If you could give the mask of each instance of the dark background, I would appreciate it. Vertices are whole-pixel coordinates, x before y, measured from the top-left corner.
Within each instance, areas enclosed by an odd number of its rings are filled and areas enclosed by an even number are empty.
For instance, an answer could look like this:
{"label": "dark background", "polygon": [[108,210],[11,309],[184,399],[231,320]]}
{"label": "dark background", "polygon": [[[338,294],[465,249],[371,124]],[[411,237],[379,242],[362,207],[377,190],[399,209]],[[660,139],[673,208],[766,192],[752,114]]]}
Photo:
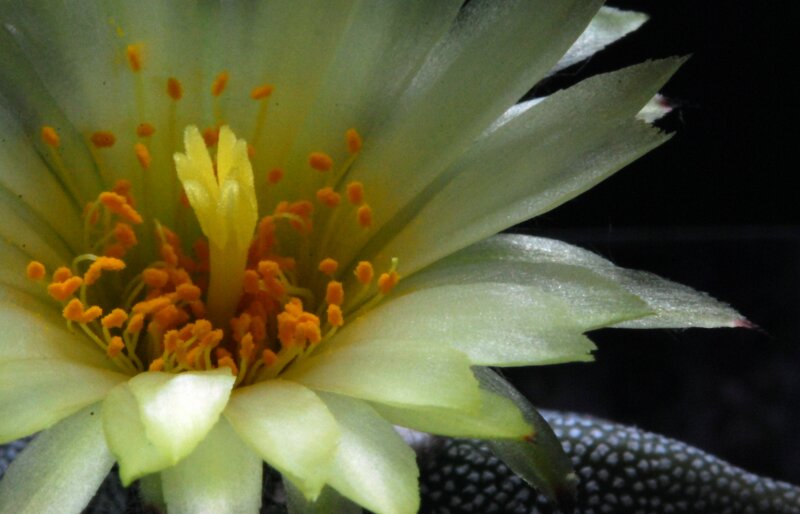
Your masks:
{"label": "dark background", "polygon": [[709,293],[735,307],[761,329],[660,331],[603,330],[592,334],[599,347],[595,363],[512,370],[508,375],[541,407],[568,409],[602,416],[682,439],[752,471],[800,484],[800,210],[797,206],[798,188],[792,184],[799,167],[795,164],[798,81],[788,76],[796,69],[797,32],[783,2],[673,0],[668,2],[609,2],[613,6],[637,9],[652,16],[641,29],[585,64],[568,69],[536,90],[539,95],[568,85],[584,77],[656,57],[692,54],[691,58],[663,90],[677,108],[662,125],[676,137],[588,193],[514,230],[557,238],[589,248],[626,267],[645,269]]}

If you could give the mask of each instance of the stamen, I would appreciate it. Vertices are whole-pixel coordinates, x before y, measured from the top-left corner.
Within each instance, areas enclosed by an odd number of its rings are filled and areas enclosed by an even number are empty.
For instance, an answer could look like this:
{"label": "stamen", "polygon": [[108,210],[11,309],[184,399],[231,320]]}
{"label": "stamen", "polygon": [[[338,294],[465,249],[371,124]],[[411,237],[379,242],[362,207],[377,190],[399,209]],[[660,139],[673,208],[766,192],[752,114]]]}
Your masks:
{"label": "stamen", "polygon": [[278,357],[273,351],[269,349],[265,349],[262,354],[262,358],[264,365],[268,367],[274,364],[278,361]]}
{"label": "stamen", "polygon": [[349,202],[353,205],[357,206],[363,204],[364,194],[363,183],[356,181],[349,183],[346,190]]}
{"label": "stamen", "polygon": [[132,45],[128,45],[126,49],[126,56],[131,70],[135,73],[139,72],[142,68],[141,44],[134,44]]}
{"label": "stamen", "polygon": [[122,326],[128,318],[128,314],[123,310],[119,308],[114,308],[112,312],[102,318],[101,323],[103,327],[107,329],[116,328],[121,328]]}
{"label": "stamen", "polygon": [[333,165],[333,161],[331,157],[325,153],[321,152],[312,152],[309,156],[308,160],[310,167],[318,171],[322,172],[326,172],[330,170]]}
{"label": "stamen", "polygon": [[366,261],[360,261],[357,265],[354,273],[358,280],[361,284],[366,285],[370,283],[374,275],[374,271],[372,266],[370,262]]}
{"label": "stamen", "polygon": [[338,262],[331,258],[324,258],[320,263],[318,269],[326,275],[331,276],[335,273],[338,267]]}
{"label": "stamen", "polygon": [[53,148],[57,148],[60,144],[60,138],[54,128],[49,126],[44,126],[41,130],[41,136],[44,143]]}
{"label": "stamen", "polygon": [[359,224],[364,228],[370,228],[372,224],[372,209],[367,204],[363,204],[358,208],[357,213],[357,219]]}
{"label": "stamen", "polygon": [[270,170],[267,174],[267,179],[268,183],[272,184],[276,184],[281,181],[284,175],[284,171],[279,168],[275,168]]}
{"label": "stamen", "polygon": [[395,271],[391,271],[387,273],[382,273],[378,280],[378,287],[382,295],[386,295],[390,293],[399,280],[399,274]]}
{"label": "stamen", "polygon": [[175,102],[181,99],[183,95],[183,90],[182,85],[178,79],[171,77],[167,79],[167,93]]}
{"label": "stamen", "polygon": [[37,261],[31,261],[27,266],[26,270],[26,274],[29,279],[38,281],[43,279],[46,273],[46,269],[44,265]]}
{"label": "stamen", "polygon": [[75,276],[67,279],[61,282],[54,282],[48,285],[47,290],[49,295],[56,300],[61,302],[65,301],[69,298],[80,288],[83,283],[83,278]]}
{"label": "stamen", "polygon": [[159,289],[164,287],[167,283],[169,279],[169,276],[166,271],[155,268],[146,268],[141,275],[146,285],[154,289]]}
{"label": "stamen", "polygon": [[220,96],[224,91],[229,79],[229,75],[227,71],[223,71],[217,76],[212,84],[211,91],[212,95],[216,97]]}
{"label": "stamen", "polygon": [[99,200],[108,210],[134,224],[141,224],[143,220],[142,216],[128,203],[125,197],[117,193],[111,192],[104,192],[99,195]]}
{"label": "stamen", "polygon": [[352,129],[347,130],[345,135],[347,147],[348,151],[352,154],[356,154],[361,151],[362,143],[362,139],[358,132],[354,128],[350,128]]}
{"label": "stamen", "polygon": [[142,137],[148,137],[152,136],[155,132],[155,128],[150,123],[144,122],[137,125],[136,132],[137,136]]}
{"label": "stamen", "polygon": [[341,327],[344,323],[342,312],[340,306],[335,304],[329,304],[327,310],[327,317],[328,323],[332,326],[337,327]]}
{"label": "stamen", "polygon": [[107,352],[108,357],[113,359],[118,356],[125,347],[125,345],[121,337],[117,336],[113,336],[110,340],[108,345]]}
{"label": "stamen", "polygon": [[134,246],[138,243],[135,233],[129,224],[118,222],[115,226],[113,233],[116,240],[126,249],[132,248]]}
{"label": "stamen", "polygon": [[103,271],[118,271],[124,269],[126,266],[125,262],[119,259],[111,257],[105,257],[103,256],[98,258],[90,265],[83,278],[85,285],[91,285],[99,279]]}
{"label": "stamen", "polygon": [[97,131],[90,136],[90,140],[96,148],[109,148],[113,146],[116,141],[116,137],[112,132],[108,131]]}
{"label": "stamen", "polygon": [[329,208],[333,208],[337,206],[340,202],[341,198],[339,194],[334,191],[331,187],[324,187],[316,192],[316,196],[318,200]]}
{"label": "stamen", "polygon": [[204,130],[202,136],[206,146],[209,147],[216,145],[219,139],[219,128],[213,127],[209,127]]}
{"label": "stamen", "polygon": [[53,276],[53,281],[59,283],[63,282],[67,280],[72,277],[72,273],[70,269],[64,266],[61,266],[54,271]]}
{"label": "stamen", "polygon": [[250,95],[253,100],[261,100],[269,97],[272,93],[274,89],[273,85],[265,84],[257,87],[252,90]]}
{"label": "stamen", "polygon": [[92,306],[85,310],[81,301],[74,297],[63,310],[63,315],[67,320],[85,324],[89,323],[102,316],[102,309],[98,306]]}
{"label": "stamen", "polygon": [[326,293],[326,303],[331,304],[337,305],[341,306],[343,302],[344,298],[344,292],[343,287],[341,282],[335,281],[331,281],[327,284]]}
{"label": "stamen", "polygon": [[136,143],[134,146],[134,151],[137,158],[142,168],[146,169],[150,167],[151,161],[151,156],[148,149],[144,144],[140,143]]}

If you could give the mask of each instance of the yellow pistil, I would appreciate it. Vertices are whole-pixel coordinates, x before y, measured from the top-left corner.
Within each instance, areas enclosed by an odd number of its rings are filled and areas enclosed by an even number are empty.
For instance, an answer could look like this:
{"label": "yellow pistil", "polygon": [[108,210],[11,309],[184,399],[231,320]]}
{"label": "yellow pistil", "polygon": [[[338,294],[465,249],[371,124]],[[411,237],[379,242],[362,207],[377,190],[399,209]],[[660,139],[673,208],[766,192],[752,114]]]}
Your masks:
{"label": "yellow pistil", "polygon": [[244,140],[237,139],[227,125],[221,128],[217,151],[216,172],[204,141],[196,126],[188,126],[184,134],[186,154],[176,153],[174,157],[178,175],[203,232],[208,239],[210,250],[210,281],[206,305],[213,324],[217,326],[227,326],[227,322],[233,317],[241,293],[249,247],[257,220],[257,207],[252,168],[247,155],[247,146]]}

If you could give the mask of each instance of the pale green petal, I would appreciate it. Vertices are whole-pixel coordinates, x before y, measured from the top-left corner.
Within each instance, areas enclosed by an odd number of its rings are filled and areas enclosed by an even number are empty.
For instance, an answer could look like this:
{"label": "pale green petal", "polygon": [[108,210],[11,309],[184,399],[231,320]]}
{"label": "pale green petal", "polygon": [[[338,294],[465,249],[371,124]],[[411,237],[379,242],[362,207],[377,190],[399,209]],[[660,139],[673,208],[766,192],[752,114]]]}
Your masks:
{"label": "pale green petal", "polygon": [[299,384],[285,380],[271,380],[235,390],[231,397],[225,415],[237,433],[258,455],[292,482],[307,496],[313,498],[319,494],[328,476],[330,464],[340,437],[336,422],[325,405],[314,392]]}
{"label": "pale green petal", "polygon": [[292,483],[284,478],[283,484],[286,491],[287,499],[286,499],[288,514],[361,514],[362,510],[360,506],[342,496],[336,491],[330,487],[325,487],[315,501],[310,501],[305,498],[301,491],[296,488]]}
{"label": "pale green petal", "polygon": [[[397,340],[431,341],[448,344],[467,354],[472,364],[504,366],[553,364],[562,362],[591,360],[590,352],[596,347],[582,334],[589,330],[649,314],[647,305],[612,282],[577,268],[574,273],[556,266],[542,270],[538,277],[529,273],[519,282],[513,282],[524,270],[506,280],[493,275],[495,269],[489,266],[480,266],[482,274],[459,273],[460,267],[454,267],[451,277],[447,266],[442,266],[416,280],[411,277],[404,289],[412,292],[392,296],[358,320],[345,326],[338,338],[344,341],[358,340],[376,334]],[[456,285],[443,285],[439,280],[451,280]],[[509,267],[498,265],[497,270],[510,271]]]}
{"label": "pale green petal", "polygon": [[81,333],[69,331],[63,318],[52,300],[41,300],[5,286],[0,286],[0,325],[3,331],[3,336],[0,340],[0,363],[29,359],[62,359],[100,368],[117,370],[103,352]]}
{"label": "pale green petal", "polygon": [[215,370],[171,374],[159,372],[147,372],[137,375],[129,381],[129,387],[139,406],[139,413],[148,439],[162,453],[168,456],[173,465],[186,456],[201,442],[217,421],[228,401],[235,378],[227,367]]}
{"label": "pale green petal", "polygon": [[71,362],[49,359],[15,361],[0,363],[0,412],[13,414],[0,417],[0,442],[5,443],[47,428],[84,407],[101,399],[117,384],[128,379],[126,375]]}
{"label": "pale green petal", "polygon": [[0,514],[78,514],[89,502],[111,469],[114,460],[106,445],[101,426],[99,404],[85,408],[38,436],[11,465],[0,483]]}
{"label": "pale green petal", "polygon": [[[356,224],[340,223],[331,238],[332,246],[321,250],[337,256],[340,262],[349,262],[368,239],[372,241],[379,230],[413,200],[471,146],[480,133],[517,101],[552,67],[581,33],[599,8],[601,2],[594,0],[521,0],[506,2],[485,1],[470,2],[460,13],[450,32],[434,48],[386,122],[377,128],[348,177],[363,182],[370,204],[380,207],[374,211],[373,228],[368,234]],[[386,237],[396,229],[387,229]]]}
{"label": "pale green petal", "polygon": [[145,475],[159,471],[172,465],[172,460],[169,455],[159,449],[147,438],[145,428],[139,413],[139,406],[127,383],[119,385],[110,391],[103,403],[103,426],[106,439],[109,447],[119,463],[119,473],[123,485],[128,486],[135,480]]}
{"label": "pale green petal", "polygon": [[632,294],[642,299],[655,314],[647,317],[618,322],[615,326],[628,328],[735,327],[748,326],[748,322],[738,313],[727,305],[712,298],[706,294],[645,272],[620,268],[609,261],[584,249],[555,240],[521,235],[501,235],[476,244],[451,257],[455,261],[502,261],[506,267],[526,264],[551,264],[555,263],[583,268],[614,282]]}
{"label": "pale green petal", "polygon": [[193,452],[174,467],[164,470],[161,474],[163,493],[169,514],[192,514],[206,512],[217,514],[258,514],[261,503],[263,463],[257,455],[244,445],[223,417]]}
{"label": "pale green petal", "polygon": [[316,353],[291,367],[283,376],[311,388],[398,406],[435,406],[466,410],[478,410],[480,402],[477,384],[469,368],[470,364],[465,355],[445,345],[437,344],[436,339],[418,340],[384,339],[382,334],[373,333],[361,339],[336,340],[319,349]]}
{"label": "pale green petal", "polygon": [[414,453],[392,427],[364,402],[336,395],[320,394],[340,425],[341,438],[332,467],[329,484],[343,495],[377,514],[414,514],[419,509],[418,472]]}
{"label": "pale green petal", "polygon": [[556,72],[571,65],[590,57],[612,43],[639,28],[648,18],[647,14],[631,11],[625,11],[611,7],[603,7],[595,16],[584,32],[559,61],[552,72]]}
{"label": "pale green petal", "polygon": [[475,372],[483,387],[507,398],[516,404],[523,413],[526,419],[534,428],[533,437],[526,440],[494,440],[488,442],[491,448],[514,472],[533,486],[541,493],[558,501],[564,508],[574,497],[577,480],[569,458],[564,452],[560,442],[544,419],[526,399],[498,374],[487,368],[476,368]]}
{"label": "pale green petal", "polygon": [[[425,206],[417,212],[409,211],[406,225],[398,224],[391,240],[371,259],[378,268],[386,267],[391,258],[399,258],[401,273],[409,274],[457,250],[517,223],[547,211],[582,193],[640,156],[667,140],[669,136],[636,119],[639,111],[681,64],[681,58],[649,62],[588,79],[571,88],[552,95],[534,107],[481,138],[443,175],[440,183],[430,189],[418,201]],[[462,209],[467,201],[469,209]]]}
{"label": "pale green petal", "polygon": [[480,438],[484,439],[491,438],[499,439],[506,438],[517,439],[533,434],[532,426],[524,420],[517,406],[506,398],[481,390],[481,407],[478,413],[473,414],[450,409],[424,408],[403,408],[380,404],[372,404],[373,408],[383,417],[393,424],[432,434],[454,437]]}

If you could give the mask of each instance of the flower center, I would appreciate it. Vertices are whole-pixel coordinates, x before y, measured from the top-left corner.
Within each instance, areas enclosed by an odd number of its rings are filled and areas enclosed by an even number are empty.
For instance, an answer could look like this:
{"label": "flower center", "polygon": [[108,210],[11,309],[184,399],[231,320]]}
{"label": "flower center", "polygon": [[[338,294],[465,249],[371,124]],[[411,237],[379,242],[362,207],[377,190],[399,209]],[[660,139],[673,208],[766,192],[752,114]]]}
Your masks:
{"label": "flower center", "polygon": [[[57,268],[48,282],[45,266],[36,260],[28,264],[27,277],[45,283],[48,294],[62,305],[67,325],[80,330],[100,347],[117,367],[130,374],[146,371],[178,372],[229,367],[239,386],[276,377],[295,362],[308,357],[343,325],[346,317],[357,316],[389,292],[397,282],[396,262],[376,279],[372,264],[363,260],[347,270],[332,255],[310,263],[320,252],[311,246],[324,240],[331,225],[338,222],[354,223],[367,231],[373,218],[362,184],[343,180],[361,150],[361,139],[355,128],[345,131],[347,157],[339,167],[326,152],[310,152],[304,173],[327,174],[328,180],[312,197],[276,202],[273,212],[260,219],[252,159],[256,150],[223,124],[201,132],[194,124],[184,129],[184,153],[174,153],[174,166],[184,193],[174,209],[191,207],[198,223],[182,223],[183,230],[174,230],[148,215],[150,210],[163,211],[163,205],[138,207],[133,194],[135,181],[118,180],[110,190],[102,192],[84,208],[84,253],[76,256],[70,265]],[[144,121],[135,128],[137,139],[131,157],[146,173],[155,160],[149,149],[157,129]],[[260,139],[272,86],[262,85],[252,90],[249,98],[260,102],[253,142]],[[44,126],[40,134],[57,167],[65,168],[60,137],[54,127]],[[99,152],[114,150],[117,138],[113,132],[96,131],[87,138],[99,167]],[[274,167],[266,173],[266,191],[284,181],[299,178]],[[139,74],[143,64],[137,47],[129,46],[126,53],[131,71]],[[176,103],[184,95],[180,82],[171,77],[167,82],[166,94]],[[215,99],[223,93],[230,77],[222,72],[212,83],[211,93]],[[181,236],[197,235],[197,224],[203,234],[187,253]],[[355,276],[346,304],[344,280],[350,272]],[[354,216],[345,221],[335,212],[348,205]],[[315,220],[324,229],[313,237]],[[154,236],[141,232],[152,223]],[[139,239],[153,240],[152,244],[139,244]],[[216,146],[215,156],[208,150]]]}

